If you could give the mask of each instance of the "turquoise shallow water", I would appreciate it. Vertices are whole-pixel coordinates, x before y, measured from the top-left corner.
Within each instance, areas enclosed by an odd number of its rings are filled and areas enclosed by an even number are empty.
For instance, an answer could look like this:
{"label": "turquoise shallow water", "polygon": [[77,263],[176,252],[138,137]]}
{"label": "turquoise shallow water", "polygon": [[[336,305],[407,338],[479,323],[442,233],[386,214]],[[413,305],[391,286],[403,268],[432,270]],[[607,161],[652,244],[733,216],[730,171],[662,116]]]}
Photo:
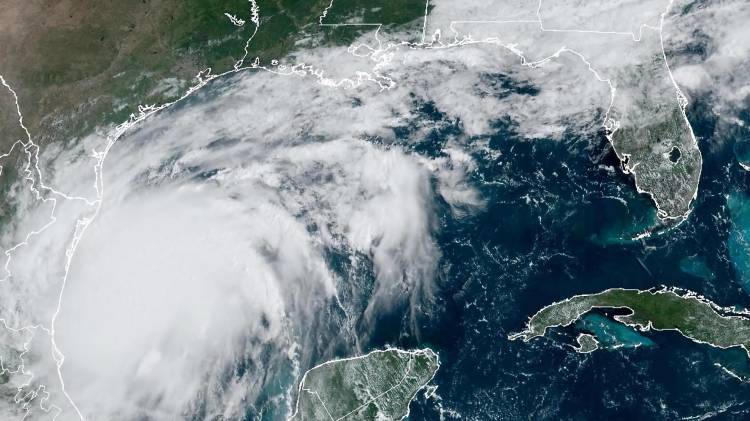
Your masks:
{"label": "turquoise shallow water", "polygon": [[[458,221],[444,213],[437,236],[442,253],[437,310],[425,319],[419,343],[431,345],[439,351],[443,364],[435,380],[442,405],[461,414],[463,419],[664,419],[697,418],[717,408],[725,408],[722,419],[747,419],[750,414],[750,383],[740,382],[715,364],[740,371],[750,361],[741,350],[722,350],[690,341],[676,332],[641,333],[597,313],[586,316],[577,325],[553,330],[546,338],[528,342],[508,341],[506,335],[517,332],[539,308],[576,294],[593,293],[612,287],[647,289],[668,285],[692,290],[723,306],[750,307],[750,174],[738,165],[732,146],[738,134],[718,128],[707,103],[699,104],[688,113],[700,143],[704,161],[699,192],[687,221],[636,241],[632,236],[653,225],[654,205],[645,196],[636,194],[630,178],[601,168],[618,166],[604,142],[595,147],[596,137],[566,137],[563,141],[525,140],[515,135],[512,124],[499,124],[488,146],[498,153],[474,155],[478,165],[474,180],[488,206],[481,212]],[[574,351],[576,333],[583,331],[596,335],[603,349],[586,355]],[[412,409],[412,419],[442,419],[430,402],[419,399]]]}
{"label": "turquoise shallow water", "polygon": [[728,240],[728,246],[729,256],[737,273],[740,284],[745,291],[750,292],[750,199],[745,195],[736,191],[727,198],[727,204],[732,222]]}
{"label": "turquoise shallow water", "polygon": [[704,258],[698,255],[688,256],[679,261],[680,270],[686,273],[708,281],[714,280],[716,276],[708,266]]}
{"label": "turquoise shallow water", "polygon": [[658,224],[656,209],[649,203],[635,198],[629,200],[617,197],[603,197],[592,200],[592,209],[596,214],[595,218],[601,221],[601,227],[590,237],[591,241],[604,246],[631,243],[639,235],[644,233]]}
{"label": "turquoise shallow water", "polygon": [[736,160],[744,165],[750,165],[750,140],[746,139],[738,139],[738,141],[734,144],[733,149]]}
{"label": "turquoise shallow water", "polygon": [[[433,240],[440,253],[428,296],[418,307],[402,305],[384,309],[371,318],[363,317],[377,277],[367,257],[354,259],[348,250],[330,249],[327,256],[330,269],[342,280],[338,298],[355,310],[346,314],[336,301],[315,314],[309,331],[299,333],[305,340],[299,367],[287,364],[272,367],[256,402],[249,403],[246,420],[281,420],[287,403],[278,398],[308,368],[334,357],[353,356],[390,345],[408,349],[430,347],[440,354],[441,367],[434,380],[440,400],[419,395],[411,408],[411,420],[622,419],[690,419],[716,408],[727,408],[728,419],[750,419],[750,385],[728,376],[714,364],[740,369],[747,361],[743,352],[718,350],[692,342],[675,332],[641,333],[596,313],[586,316],[574,329],[592,332],[606,350],[583,355],[571,349],[576,335],[559,334],[526,342],[508,340],[508,335],[520,331],[530,316],[544,306],[577,294],[593,293],[614,287],[646,289],[669,285],[693,290],[720,304],[750,308],[750,174],[738,167],[730,142],[699,109],[689,114],[698,138],[714,142],[710,148],[701,142],[704,159],[700,190],[689,218],[677,227],[635,241],[633,237],[654,224],[655,208],[647,197],[637,193],[631,178],[615,170],[619,164],[601,132],[568,133],[561,139],[525,139],[518,134],[512,121],[497,121],[490,135],[474,138],[463,133],[462,122],[446,118],[434,104],[414,104],[415,123],[396,128],[384,142],[426,157],[442,157],[446,142],[461,138],[477,163],[468,180],[486,204],[482,209],[458,217],[438,194],[424,205],[435,207]],[[271,350],[255,355],[241,355],[227,382],[276,358]],[[346,322],[359,334],[356,343],[350,343]],[[591,116],[592,127],[598,127],[603,116]],[[400,294],[417,294],[409,284]]]}
{"label": "turquoise shallow water", "polygon": [[598,339],[601,348],[631,348],[643,346],[647,347],[655,345],[653,341],[638,332],[634,329],[600,314],[592,313],[586,315],[575,324],[577,329],[591,333]]}
{"label": "turquoise shallow water", "polygon": [[[690,289],[722,305],[750,308],[750,174],[738,166],[729,139],[716,139],[720,135],[699,110],[692,110],[691,119],[698,138],[716,140],[716,147],[701,147],[705,158],[699,194],[689,218],[677,227],[636,240],[632,238],[654,224],[655,209],[647,196],[637,194],[631,179],[614,169],[619,165],[601,132],[569,133],[561,139],[525,139],[518,135],[512,121],[497,121],[489,138],[466,138],[460,121],[449,120],[432,104],[415,104],[416,123],[396,128],[388,141],[415,154],[439,158],[447,141],[462,137],[477,165],[468,180],[487,205],[458,218],[437,194],[427,205],[435,207],[434,240],[440,254],[429,296],[418,309],[399,305],[371,319],[359,318],[374,288],[373,265],[353,262],[347,250],[331,250],[328,256],[331,270],[344,281],[338,297],[353,308],[351,320],[360,336],[356,344],[345,342],[342,326],[350,321],[334,303],[320,314],[320,322],[303,334],[312,338],[301,352],[310,357],[298,367],[280,366],[268,375],[267,389],[249,409],[247,419],[279,420],[286,404],[276,398],[300,373],[329,358],[356,355],[389,345],[408,349],[430,347],[440,354],[441,366],[433,382],[440,400],[419,394],[411,407],[411,420],[620,419],[677,419],[697,416],[719,407],[740,420],[750,416],[750,386],[729,376],[714,364],[740,370],[746,362],[743,352],[718,350],[691,341],[674,332],[642,333],[595,313],[585,317],[578,324],[530,342],[508,341],[508,335],[520,331],[530,316],[546,305],[578,294],[593,293],[614,287],[646,289],[668,285]],[[604,350],[583,355],[572,350],[576,335],[568,335],[572,329],[595,334]],[[243,359],[236,371],[255,369],[267,356]],[[593,128],[602,116],[592,116]]]}

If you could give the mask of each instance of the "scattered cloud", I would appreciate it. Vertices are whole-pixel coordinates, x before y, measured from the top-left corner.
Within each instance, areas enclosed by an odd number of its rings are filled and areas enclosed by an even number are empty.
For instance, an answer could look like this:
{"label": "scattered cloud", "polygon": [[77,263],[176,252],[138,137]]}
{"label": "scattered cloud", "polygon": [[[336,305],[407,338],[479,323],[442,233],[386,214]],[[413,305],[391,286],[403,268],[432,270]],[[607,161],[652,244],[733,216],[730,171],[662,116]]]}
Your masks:
{"label": "scattered cloud", "polygon": [[[367,324],[395,308],[412,309],[412,317],[435,293],[434,277],[442,254],[435,241],[437,208],[446,204],[454,218],[464,218],[482,211],[485,201],[470,180],[475,167],[473,155],[500,121],[509,122],[520,137],[560,139],[567,132],[591,132],[599,127],[612,100],[610,83],[652,55],[659,38],[647,27],[642,42],[622,34],[546,33],[534,19],[560,13],[536,3],[510,2],[496,5],[437,2],[427,22],[428,39],[439,29],[441,46],[400,45],[371,55],[373,46],[355,49],[323,47],[298,51],[273,72],[252,69],[221,80],[127,132],[110,150],[102,168],[104,194],[99,212],[78,245],[73,240],[94,213],[97,196],[94,165],[107,140],[99,134],[78,141],[72,148],[46,147],[41,158],[47,183],[77,199],[71,200],[47,191],[34,195],[35,178],[20,181],[12,199],[22,209],[0,237],[9,255],[8,277],[0,286],[0,304],[9,329],[31,328],[13,341],[34,345],[25,357],[28,376],[13,381],[27,390],[45,385],[46,403],[62,408],[62,419],[76,419],[78,414],[62,391],[59,378],[80,412],[92,419],[163,418],[191,414],[237,416],[264,394],[273,374],[284,372],[291,388],[294,370],[306,364],[323,345],[311,342],[310,331],[321,328],[334,310]],[[696,34],[685,29],[700,21],[710,41],[702,59],[675,58],[674,78],[693,95],[727,85],[726,102],[741,101],[745,81],[730,74],[746,61],[745,27],[724,4],[670,17],[669,48],[677,49],[693,43]],[[657,24],[659,15],[636,9],[600,9],[609,19],[581,18],[590,30],[624,32]],[[361,314],[350,314],[355,307],[341,300],[342,283],[356,277],[369,286]],[[455,127],[430,154],[415,153],[415,148],[446,127]],[[350,337],[370,334],[346,325],[336,334]],[[527,21],[495,24],[462,23],[481,19]],[[331,252],[351,258],[342,265],[331,264]],[[70,252],[75,248],[63,294],[59,299]],[[487,41],[447,47],[455,39]],[[648,91],[646,85],[634,83],[627,89]],[[374,34],[365,34],[360,42],[371,42]],[[627,96],[619,100],[624,109],[630,104]],[[365,258],[365,270],[354,263]],[[550,19],[550,29],[563,24]],[[63,362],[58,376],[56,358]]]}

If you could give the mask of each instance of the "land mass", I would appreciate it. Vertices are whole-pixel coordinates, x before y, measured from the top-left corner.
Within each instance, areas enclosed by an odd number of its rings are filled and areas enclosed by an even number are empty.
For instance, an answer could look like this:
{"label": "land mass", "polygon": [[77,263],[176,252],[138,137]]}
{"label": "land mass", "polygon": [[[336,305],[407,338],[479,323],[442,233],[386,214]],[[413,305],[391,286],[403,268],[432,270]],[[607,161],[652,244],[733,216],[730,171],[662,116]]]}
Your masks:
{"label": "land mass", "polygon": [[594,351],[599,348],[599,344],[595,336],[590,334],[585,333],[581,333],[577,338],[577,342],[578,346],[573,348],[580,353],[589,353]]}
{"label": "land mass", "polygon": [[[630,314],[613,316],[616,321],[643,331],[654,330],[673,330],[694,341],[721,348],[741,347],[750,356],[750,313],[720,306],[692,292],[666,288],[655,290],[639,290],[614,288],[593,294],[578,295],[544,307],[530,318],[524,330],[509,336],[511,340],[521,339],[525,341],[544,336],[548,328],[568,326],[593,309],[627,309]],[[583,344],[579,342],[581,350],[591,350],[593,343],[587,338]]]}
{"label": "land mass", "polygon": [[307,371],[300,382],[296,411],[290,420],[320,420],[324,419],[337,420],[345,419],[368,420],[397,420],[406,417],[409,411],[409,405],[416,393],[428,384],[439,368],[439,357],[430,349],[407,351],[392,348],[375,351],[358,357],[328,361]]}
{"label": "land mass", "polygon": [[[0,63],[0,73],[17,92],[20,107],[34,142],[41,146],[55,142],[70,142],[87,135],[96,129],[122,123],[142,105],[161,105],[178,99],[198,82],[197,76],[216,75],[242,67],[265,66],[306,45],[347,45],[358,35],[373,26],[320,26],[348,22],[383,22],[390,26],[399,26],[424,18],[425,1],[384,2],[377,8],[362,0],[314,0],[307,2],[287,0],[30,0],[9,4],[0,10],[0,56],[9,59]],[[16,133],[4,133],[16,124],[15,106],[5,108],[0,98],[0,149],[4,153],[19,138]]]}

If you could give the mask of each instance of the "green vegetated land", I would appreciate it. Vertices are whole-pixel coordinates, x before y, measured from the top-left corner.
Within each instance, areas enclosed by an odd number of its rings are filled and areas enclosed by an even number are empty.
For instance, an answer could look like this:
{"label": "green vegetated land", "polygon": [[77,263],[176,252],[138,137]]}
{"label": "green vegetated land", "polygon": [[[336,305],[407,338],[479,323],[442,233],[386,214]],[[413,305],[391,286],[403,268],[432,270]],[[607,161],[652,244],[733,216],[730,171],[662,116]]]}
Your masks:
{"label": "green vegetated land", "polygon": [[[196,83],[195,75],[209,67],[217,74],[230,70],[248,53],[244,65],[252,63],[257,57],[261,66],[292,52],[303,39],[314,44],[344,44],[373,26],[357,26],[340,29],[319,26],[320,17],[331,4],[330,0],[257,0],[258,28],[253,22],[253,3],[247,0],[73,0],[66,2],[47,0],[31,0],[9,5],[0,11],[0,72],[18,93],[22,111],[35,141],[42,144],[79,138],[100,127],[125,121],[138,105],[161,104],[177,99]],[[335,0],[325,17],[326,23],[384,23],[389,27],[423,19],[425,2],[410,0],[403,2],[390,1]],[[0,142],[3,151],[16,139],[5,135]],[[225,13],[245,22],[236,26]],[[0,132],[5,132],[9,122],[2,118]]]}
{"label": "green vegetated land", "polygon": [[[24,161],[23,146],[17,143],[11,151],[11,146],[18,140],[25,140],[26,136],[18,121],[18,114],[15,107],[15,100],[10,91],[0,85],[0,145],[4,147],[0,152],[0,197],[8,198],[13,194],[13,181],[19,177],[23,171]],[[6,224],[15,212],[15,207],[7,200],[1,200],[0,205],[0,226]]]}
{"label": "green vegetated land", "polygon": [[355,420],[397,420],[407,416],[409,405],[414,396],[432,379],[439,367],[438,356],[429,349],[413,351],[405,351],[397,349],[388,349],[383,351],[375,351],[361,357],[327,362],[308,371],[301,381],[296,411],[292,419],[301,421],[350,419]]}
{"label": "green vegetated land", "polygon": [[620,289],[610,289],[599,293],[577,296],[547,306],[531,317],[524,331],[510,336],[511,340],[520,338],[525,341],[544,336],[548,328],[569,325],[594,308],[628,308],[632,314],[615,316],[616,321],[643,329],[652,328],[656,330],[677,330],[687,338],[722,348],[741,347],[750,355],[750,317],[745,314],[721,308],[709,301],[690,293],[679,293],[670,289],[651,291]]}
{"label": "green vegetated land", "polygon": [[620,128],[613,134],[612,142],[618,149],[629,155],[630,166],[637,165],[638,183],[641,188],[651,193],[655,201],[659,204],[661,217],[680,217],[688,212],[696,189],[701,170],[702,160],[700,153],[691,135],[689,126],[682,114],[679,104],[654,108],[652,104],[638,104],[646,112],[650,111],[661,117],[656,121],[651,121],[646,124],[641,122]]}
{"label": "green vegetated land", "polygon": [[578,348],[577,346],[576,350],[581,353],[587,353],[595,351],[599,348],[599,344],[595,336],[590,334],[582,333],[577,338]]}

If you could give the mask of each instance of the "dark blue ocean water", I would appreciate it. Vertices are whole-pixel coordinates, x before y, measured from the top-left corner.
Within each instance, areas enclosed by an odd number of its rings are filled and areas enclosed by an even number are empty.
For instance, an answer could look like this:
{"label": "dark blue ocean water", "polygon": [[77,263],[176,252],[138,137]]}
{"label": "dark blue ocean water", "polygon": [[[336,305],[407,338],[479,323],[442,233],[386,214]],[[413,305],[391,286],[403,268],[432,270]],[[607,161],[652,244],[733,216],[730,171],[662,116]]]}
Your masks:
{"label": "dark blue ocean water", "polygon": [[[619,165],[602,133],[570,134],[562,141],[521,139],[508,121],[498,121],[489,145],[497,154],[477,152],[474,157],[481,164],[471,179],[488,203],[484,210],[464,219],[453,218],[445,204],[440,209],[438,240],[443,254],[438,277],[439,292],[436,301],[421,315],[419,331],[403,328],[397,315],[381,323],[369,345],[430,346],[438,351],[443,364],[435,380],[439,399],[418,398],[412,405],[411,420],[439,419],[441,405],[445,419],[452,419],[451,410],[465,419],[676,419],[714,413],[717,419],[748,419],[750,415],[750,386],[726,374],[717,364],[748,372],[747,356],[740,350],[719,350],[692,342],[673,332],[644,333],[651,346],[603,349],[590,354],[578,354],[569,345],[574,344],[575,328],[564,329],[528,343],[507,340],[508,334],[521,330],[527,318],[543,306],[575,294],[597,292],[610,287],[648,288],[666,285],[691,289],[720,304],[750,308],[750,297],[745,290],[750,274],[737,272],[750,262],[732,263],[732,258],[745,257],[740,244],[729,248],[730,237],[745,229],[750,233],[750,221],[733,221],[726,201],[733,196],[737,209],[750,203],[750,176],[736,161],[749,147],[740,141],[750,138],[748,129],[722,123],[710,113],[707,101],[696,100],[687,111],[705,158],[699,192],[691,217],[677,227],[636,242],[630,238],[655,222],[655,211],[649,199],[636,193],[632,179],[611,169]],[[413,148],[416,153],[435,155],[451,131],[460,131],[460,122],[452,122],[427,136]],[[441,120],[441,114],[427,103],[422,107],[425,119]],[[743,118],[750,125],[747,112]]]}
{"label": "dark blue ocean water", "polygon": [[[527,343],[507,340],[508,335],[522,329],[528,317],[545,305],[576,294],[597,292],[612,287],[645,289],[665,285],[690,289],[721,305],[750,308],[750,272],[745,237],[750,237],[750,173],[740,167],[738,159],[750,163],[750,112],[739,113],[746,127],[721,122],[711,112],[710,98],[696,98],[687,112],[704,158],[699,193],[689,218],[679,226],[634,242],[632,238],[656,222],[654,206],[648,198],[636,193],[633,180],[616,169],[619,164],[598,125],[603,116],[592,114],[588,133],[569,133],[561,140],[523,139],[508,120],[497,120],[492,136],[468,140],[468,146],[488,142],[489,148],[473,148],[477,168],[469,178],[486,202],[485,208],[460,219],[451,214],[450,207],[438,198],[435,236],[442,255],[438,266],[435,294],[419,308],[398,307],[380,319],[360,323],[362,352],[388,345],[410,348],[429,346],[439,353],[442,365],[433,383],[438,386],[436,397],[427,398],[421,393],[411,405],[411,420],[576,419],[677,419],[714,414],[714,419],[750,419],[750,386],[727,374],[716,363],[750,377],[750,360],[742,350],[720,350],[692,342],[673,332],[617,333],[620,341],[648,341],[648,347],[606,347],[590,354],[579,354],[572,349],[579,326],[561,329]],[[419,124],[395,128],[393,140],[416,154],[439,156],[448,139],[462,137],[461,121],[451,121],[431,104],[417,104]],[[345,316],[334,303],[309,331],[311,361],[302,370],[335,356],[349,356],[356,347],[339,333]],[[345,277],[345,273],[372,274],[372,266],[363,258],[354,269],[347,251],[330,251],[330,269],[340,274],[349,288],[340,289],[339,298],[355,311],[364,310],[373,285],[367,276]],[[267,400],[287,389],[293,377],[290,369],[269,388]],[[277,419],[286,407],[269,402],[262,419]],[[427,134],[417,129],[434,122],[435,129]],[[262,416],[250,408],[247,420]]]}

